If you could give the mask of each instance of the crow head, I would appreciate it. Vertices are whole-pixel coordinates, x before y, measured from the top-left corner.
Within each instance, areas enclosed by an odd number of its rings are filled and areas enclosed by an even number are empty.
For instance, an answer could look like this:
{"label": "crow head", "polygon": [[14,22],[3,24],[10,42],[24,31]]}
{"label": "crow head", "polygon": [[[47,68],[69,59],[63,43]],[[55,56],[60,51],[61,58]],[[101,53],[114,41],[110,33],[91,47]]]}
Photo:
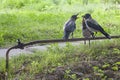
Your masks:
{"label": "crow head", "polygon": [[70,16],[72,17],[70,18],[75,20],[79,18],[80,17],[76,17],[80,14],[79,13],[75,15]]}
{"label": "crow head", "polygon": [[87,19],[91,18],[91,15],[88,13],[82,16],[83,18]]}

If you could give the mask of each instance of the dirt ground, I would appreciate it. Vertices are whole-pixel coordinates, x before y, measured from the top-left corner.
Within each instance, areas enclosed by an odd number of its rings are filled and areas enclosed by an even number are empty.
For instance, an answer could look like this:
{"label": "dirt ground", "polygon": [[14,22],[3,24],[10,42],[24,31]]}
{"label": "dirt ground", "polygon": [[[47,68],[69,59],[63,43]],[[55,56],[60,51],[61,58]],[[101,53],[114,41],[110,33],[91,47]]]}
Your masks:
{"label": "dirt ground", "polygon": [[114,57],[110,59],[104,58],[100,60],[96,61],[82,61],[78,63],[73,64],[68,66],[67,65],[63,67],[63,66],[56,67],[54,71],[50,73],[48,72],[49,73],[44,73],[36,74],[35,76],[35,80],[120,80],[120,57],[119,59],[116,55],[116,57]]}

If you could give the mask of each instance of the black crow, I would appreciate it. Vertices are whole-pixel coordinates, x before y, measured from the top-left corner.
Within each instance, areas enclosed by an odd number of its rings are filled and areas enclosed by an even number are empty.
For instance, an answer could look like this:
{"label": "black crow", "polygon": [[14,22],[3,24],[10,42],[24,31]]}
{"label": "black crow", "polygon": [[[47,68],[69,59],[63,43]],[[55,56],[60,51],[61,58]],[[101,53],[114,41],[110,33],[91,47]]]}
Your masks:
{"label": "black crow", "polygon": [[111,39],[110,35],[104,31],[104,29],[97,23],[98,22],[94,20],[88,12],[87,14],[86,14],[83,16],[85,21],[85,23],[88,29],[92,32],[101,32],[104,36],[105,34],[106,38]]}
{"label": "black crow", "polygon": [[76,23],[75,22],[78,17],[77,18],[78,14],[75,15],[72,15],[70,19],[66,22],[63,28],[64,30],[64,34],[63,39],[69,39],[70,33],[72,36],[73,39],[73,33],[76,28]]}

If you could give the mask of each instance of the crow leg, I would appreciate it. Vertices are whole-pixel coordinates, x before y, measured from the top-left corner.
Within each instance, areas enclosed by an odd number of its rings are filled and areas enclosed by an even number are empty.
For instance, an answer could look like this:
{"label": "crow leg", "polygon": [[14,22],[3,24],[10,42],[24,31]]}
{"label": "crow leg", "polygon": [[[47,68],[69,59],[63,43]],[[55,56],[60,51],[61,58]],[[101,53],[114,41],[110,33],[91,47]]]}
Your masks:
{"label": "crow leg", "polygon": [[91,33],[93,40],[95,37],[94,33],[92,31]]}
{"label": "crow leg", "polygon": [[71,34],[71,35],[73,39],[73,31]]}
{"label": "crow leg", "polygon": [[86,40],[84,40],[84,44],[86,45]]}

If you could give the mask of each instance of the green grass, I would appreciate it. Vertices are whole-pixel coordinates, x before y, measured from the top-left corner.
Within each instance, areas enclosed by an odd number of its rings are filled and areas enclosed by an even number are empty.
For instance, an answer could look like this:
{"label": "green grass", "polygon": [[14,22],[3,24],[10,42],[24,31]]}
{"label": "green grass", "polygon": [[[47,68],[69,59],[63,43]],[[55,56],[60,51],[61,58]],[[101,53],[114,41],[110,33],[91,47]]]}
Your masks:
{"label": "green grass", "polygon": [[[14,79],[17,74],[14,73],[17,71],[21,68],[22,64],[27,63],[26,67],[25,68],[22,72],[17,78],[22,79],[33,79],[36,74],[42,73],[46,74],[48,73],[52,73],[57,66],[70,66],[83,61],[93,61],[104,60],[104,63],[106,63],[106,60],[109,61],[109,59],[117,57],[116,58],[116,59],[120,57],[120,47],[119,43],[120,43],[119,39],[117,40],[105,40],[104,42],[102,41],[98,43],[99,42],[92,42],[92,44],[89,48],[88,45],[82,45],[82,44],[78,46],[74,46],[69,43],[67,43],[65,47],[60,48],[58,45],[59,44],[52,44],[50,47],[49,46],[47,51],[41,51],[43,52],[37,51],[33,54],[24,55],[16,56],[11,58],[9,64],[10,65],[9,70],[9,77]],[[6,60],[2,59],[0,61],[1,68],[0,66],[0,71],[5,71],[5,61]],[[116,69],[116,66],[115,68],[113,67],[112,69]],[[117,61],[116,63],[118,63]],[[103,66],[105,66],[104,64]]]}
{"label": "green grass", "polygon": [[[91,13],[93,17],[97,20],[110,35],[118,35],[119,33],[119,28],[120,24],[119,22],[120,18],[119,13],[120,15],[120,11],[117,7],[117,5],[109,3],[109,4],[98,3],[94,4],[94,3],[86,5],[83,5],[81,1],[80,3],[74,2],[70,5],[69,5],[66,3],[62,3],[58,5],[54,4],[54,0],[53,2],[47,1],[49,2],[44,1],[40,3],[39,1],[27,1],[21,0],[23,1],[16,0],[18,1],[9,0],[6,4],[3,0],[3,4],[1,5],[0,16],[0,45],[1,47],[15,44],[17,39],[19,38],[20,39],[24,42],[27,42],[35,40],[50,39],[61,39],[63,36],[63,26],[66,20],[67,21],[70,17],[71,15],[80,12],[79,17],[80,17],[77,21],[77,28],[74,34],[74,37],[82,37],[81,32],[81,16],[86,13]],[[102,36],[99,32],[98,36]],[[20,6],[20,5],[23,7],[17,7],[17,5]],[[39,7],[43,5],[45,6],[41,7]],[[64,5],[64,6],[61,5],[65,4]],[[12,5],[12,9],[11,7]],[[98,1],[99,3],[99,0]],[[15,4],[16,3],[18,4]]]}
{"label": "green grass", "polygon": [[[37,0],[7,0],[0,0],[1,3],[0,8],[0,47],[6,47],[11,46],[16,44],[16,40],[20,38],[22,42],[29,42],[34,40],[53,39],[62,39],[63,35],[63,26],[65,22],[66,21],[70,18],[72,14],[80,13],[79,16],[80,18],[76,21],[77,27],[77,28],[74,33],[74,38],[82,37],[81,32],[81,16],[86,13],[91,13],[94,19],[96,19],[110,35],[119,35],[120,33],[120,28],[119,30],[120,22],[120,11],[118,6],[117,5],[119,4],[107,3],[101,3],[100,0],[88,0],[90,1],[88,5],[83,5],[81,0],[79,3],[77,0],[67,0],[66,2],[63,0],[61,2],[58,0],[47,0],[43,1]],[[11,59],[10,60],[10,73],[9,78],[13,79],[17,75],[13,72],[15,72],[20,68],[22,64],[26,62],[28,63],[24,71],[17,77],[22,80],[27,79],[27,80],[32,79],[33,79],[35,75],[43,72],[47,74],[47,72],[52,73],[57,66],[65,66],[72,65],[78,62],[83,61],[101,60],[108,57],[115,56],[120,57],[120,51],[119,47],[120,47],[119,43],[120,43],[119,39],[117,40],[106,40],[102,42],[92,42],[92,46],[90,48],[87,46],[81,45],[76,47],[71,45],[72,44],[67,43],[66,47],[62,48],[59,47],[58,44],[54,44],[49,47],[47,51],[43,52],[36,51],[34,54],[28,55],[24,55],[16,56]],[[0,59],[0,72],[5,72],[5,59],[1,58]],[[113,66],[112,68],[113,70],[117,70],[117,66]],[[97,36],[104,36],[100,33],[98,33]]]}

